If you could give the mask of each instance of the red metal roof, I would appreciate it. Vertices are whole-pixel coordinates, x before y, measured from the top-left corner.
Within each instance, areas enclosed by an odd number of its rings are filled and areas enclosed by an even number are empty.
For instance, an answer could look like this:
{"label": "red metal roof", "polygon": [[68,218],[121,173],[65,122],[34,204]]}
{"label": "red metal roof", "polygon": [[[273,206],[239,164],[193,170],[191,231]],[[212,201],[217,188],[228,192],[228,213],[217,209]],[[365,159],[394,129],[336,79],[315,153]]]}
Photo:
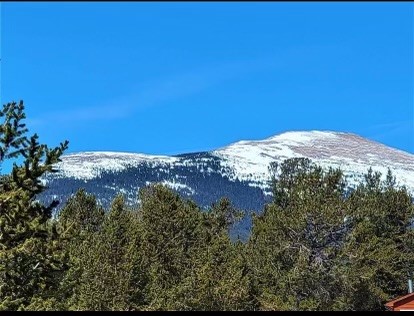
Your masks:
{"label": "red metal roof", "polygon": [[406,295],[395,299],[385,304],[386,307],[393,310],[394,309],[409,302],[414,301],[414,293],[410,293]]}

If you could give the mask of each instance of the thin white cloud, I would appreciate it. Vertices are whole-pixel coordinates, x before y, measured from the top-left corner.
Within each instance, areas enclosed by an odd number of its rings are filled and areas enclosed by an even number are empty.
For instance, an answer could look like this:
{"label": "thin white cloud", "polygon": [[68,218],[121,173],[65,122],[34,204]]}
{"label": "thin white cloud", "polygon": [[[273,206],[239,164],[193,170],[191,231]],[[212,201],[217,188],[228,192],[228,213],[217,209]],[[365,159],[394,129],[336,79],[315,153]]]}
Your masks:
{"label": "thin white cloud", "polygon": [[369,126],[368,128],[369,130],[373,130],[389,128],[391,129],[405,127],[411,125],[412,127],[414,123],[414,119],[412,120],[403,120],[390,122],[377,124]]}
{"label": "thin white cloud", "polygon": [[213,86],[234,78],[254,72],[272,68],[281,64],[270,57],[266,59],[239,61],[213,67],[208,67],[165,78],[145,85],[136,87],[136,92],[132,92],[99,106],[88,106],[59,111],[50,112],[39,117],[27,121],[31,125],[41,125],[52,120],[56,123],[73,123],[85,121],[108,120],[119,119],[127,117],[137,111],[145,109],[149,107],[165,105],[170,101],[189,96],[204,91]]}
{"label": "thin white cloud", "polygon": [[[127,117],[138,111],[155,106],[164,106],[177,99],[190,96],[209,89],[226,81],[233,80],[251,75],[256,72],[269,71],[283,67],[288,67],[293,63],[308,63],[319,54],[321,50],[325,51],[329,50],[337,54],[349,53],[346,48],[335,45],[325,45],[312,47],[294,47],[276,52],[271,52],[264,56],[249,59],[232,61],[221,64],[211,65],[189,71],[144,84],[136,85],[131,92],[100,105],[87,105],[71,109],[46,113],[39,117],[31,119],[28,123],[32,125],[43,125],[51,121],[63,124],[68,123],[72,124],[86,122],[119,119]],[[304,58],[302,52],[305,48],[308,53]]]}
{"label": "thin white cloud", "polygon": [[414,149],[414,119],[412,120],[404,120],[384,123],[373,125],[367,128],[367,137],[380,141],[391,136],[403,135],[407,135],[411,137],[412,142],[411,145]]}

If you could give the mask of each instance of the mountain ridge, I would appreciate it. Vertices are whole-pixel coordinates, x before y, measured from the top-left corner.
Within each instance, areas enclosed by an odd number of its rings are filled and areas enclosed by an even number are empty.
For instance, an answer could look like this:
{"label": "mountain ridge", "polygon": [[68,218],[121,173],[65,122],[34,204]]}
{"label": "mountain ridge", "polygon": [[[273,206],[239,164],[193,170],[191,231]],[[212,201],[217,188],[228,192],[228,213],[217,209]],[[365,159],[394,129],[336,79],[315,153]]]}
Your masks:
{"label": "mountain ridge", "polygon": [[296,157],[306,157],[325,168],[341,168],[351,187],[357,185],[370,166],[375,171],[380,171],[384,177],[389,167],[397,178],[397,184],[406,186],[410,193],[414,193],[414,155],[365,138],[354,133],[311,130],[313,131],[289,131],[260,140],[243,140],[209,151],[169,155],[151,155],[139,153],[103,151],[92,151],[73,153],[62,156],[62,161],[56,165],[58,172],[47,176],[44,180],[49,187],[44,196],[48,199],[57,198],[64,201],[79,188],[83,187],[97,195],[99,201],[107,205],[116,193],[123,192],[131,204],[136,202],[138,189],[150,183],[161,182],[187,197],[192,198],[202,206],[206,207],[222,196],[228,196],[234,203],[236,207],[259,211],[271,196],[269,166],[270,162],[280,162],[286,159]]}

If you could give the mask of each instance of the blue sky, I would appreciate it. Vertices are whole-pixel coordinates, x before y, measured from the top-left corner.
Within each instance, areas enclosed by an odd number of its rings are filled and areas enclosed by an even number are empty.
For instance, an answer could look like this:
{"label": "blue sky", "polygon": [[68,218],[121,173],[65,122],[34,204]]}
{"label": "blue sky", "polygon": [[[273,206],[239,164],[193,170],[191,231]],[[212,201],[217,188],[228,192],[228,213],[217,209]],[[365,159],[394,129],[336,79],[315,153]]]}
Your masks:
{"label": "blue sky", "polygon": [[52,146],[67,138],[70,142],[69,152],[92,150],[106,150],[163,154],[171,154],[209,150],[243,139],[261,139],[289,130],[331,130],[355,133],[414,154],[414,126],[413,3],[300,3],[215,2],[173,3],[115,2],[93,3],[1,3],[1,103],[23,99],[26,105],[29,129],[39,134],[42,141]]}

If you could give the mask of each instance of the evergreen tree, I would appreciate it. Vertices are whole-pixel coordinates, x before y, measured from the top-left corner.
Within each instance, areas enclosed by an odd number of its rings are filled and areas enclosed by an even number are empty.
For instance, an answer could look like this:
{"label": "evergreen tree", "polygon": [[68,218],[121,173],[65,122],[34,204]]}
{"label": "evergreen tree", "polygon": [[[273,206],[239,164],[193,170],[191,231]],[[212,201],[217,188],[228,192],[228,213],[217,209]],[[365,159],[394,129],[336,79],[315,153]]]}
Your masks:
{"label": "evergreen tree", "polygon": [[383,310],[386,301],[407,293],[406,287],[408,276],[414,270],[413,233],[411,225],[414,214],[412,199],[405,188],[397,188],[395,179],[389,169],[385,180],[381,182],[381,173],[373,172],[371,167],[365,175],[365,183],[360,184],[349,198],[349,219],[350,229],[345,242],[341,258],[341,272],[345,277],[347,286],[344,298],[344,309],[357,310]]}
{"label": "evergreen tree", "polygon": [[345,213],[343,196],[344,192],[344,184],[341,171],[330,169],[327,173],[307,159],[295,159],[285,160],[279,168],[273,168],[274,201],[265,207],[264,214],[255,218],[252,234],[249,243],[249,249],[252,268],[261,293],[261,303],[263,309],[280,310],[326,310],[336,308],[337,290],[341,291],[341,278],[337,271],[337,257],[345,231],[344,221]]}
{"label": "evergreen tree", "polygon": [[85,238],[84,236],[91,232],[95,232],[99,231],[104,219],[104,210],[98,203],[95,196],[87,193],[84,189],[79,189],[74,195],[70,197],[64,206],[60,211],[58,215],[59,228],[61,231],[62,238],[65,238],[74,242],[74,238],[81,240]]}
{"label": "evergreen tree", "polygon": [[208,218],[206,218],[210,223],[213,235],[214,234],[219,234],[228,233],[231,227],[235,224],[245,216],[245,212],[235,209],[228,198],[222,198],[215,203],[213,203],[211,208],[209,212]]}
{"label": "evergreen tree", "polygon": [[413,199],[404,187],[397,187],[397,182],[390,169],[383,181],[381,173],[369,169],[360,185],[351,192],[345,192],[346,183],[341,171],[332,169],[326,171],[304,158],[289,159],[280,164],[273,163],[270,168],[274,200],[264,208],[264,212],[254,218],[252,233],[247,243],[231,242],[228,230],[245,214],[233,207],[229,199],[223,198],[203,212],[194,202],[182,198],[170,189],[159,184],[146,187],[139,191],[139,205],[137,209],[127,207],[123,197],[119,194],[106,212],[92,195],[80,190],[69,199],[56,218],[51,218],[58,201],[45,206],[36,199],[46,188],[41,180],[47,173],[56,171],[54,167],[67,147],[67,141],[52,149],[39,143],[37,134],[27,137],[23,102],[5,104],[0,112],[0,163],[14,160],[11,173],[0,176],[0,310],[311,310],[381,310],[386,301],[406,293],[407,276],[414,272]]}
{"label": "evergreen tree", "polygon": [[[99,220],[101,213],[99,208],[93,209],[93,202],[89,200],[92,211],[87,215],[85,211],[83,219],[85,238],[77,239],[71,246],[71,268],[65,281],[72,286],[72,295],[68,301],[68,309],[75,310],[126,310],[139,309],[143,302],[143,292],[145,277],[140,269],[140,260],[138,243],[139,239],[137,214],[127,209],[123,197],[119,195],[113,200],[110,210],[104,215],[103,222]],[[84,191],[79,191],[75,199],[69,202],[69,206],[80,205],[74,200],[78,198],[85,203]],[[65,208],[63,215],[70,217],[79,212],[69,212]],[[80,219],[79,215],[74,218]],[[74,280],[77,282],[69,282]]]}
{"label": "evergreen tree", "polygon": [[55,223],[51,221],[52,211],[57,204],[56,200],[46,207],[36,200],[36,196],[46,188],[41,181],[42,176],[49,172],[55,172],[53,165],[60,161],[60,157],[67,148],[68,142],[61,143],[59,147],[51,149],[47,146],[38,142],[38,136],[35,134],[29,138],[26,135],[28,131],[23,121],[25,117],[23,101],[19,103],[13,102],[5,104],[0,112],[0,116],[3,120],[0,126],[0,162],[23,159],[21,166],[14,162],[11,174],[2,177],[0,185],[0,310],[35,309],[45,309],[56,308],[54,294],[64,268],[62,254],[55,227]]}
{"label": "evergreen tree", "polygon": [[201,219],[202,214],[194,202],[182,200],[179,195],[161,185],[152,185],[141,190],[140,195],[141,204],[139,214],[142,225],[142,253],[146,268],[149,274],[149,282],[147,288],[148,299],[149,303],[147,309],[154,310],[167,310],[182,309],[177,305],[176,294],[181,282],[192,267],[192,256],[200,243],[203,227]]}
{"label": "evergreen tree", "polygon": [[243,214],[234,208],[228,198],[222,198],[208,210],[196,218],[200,223],[197,227],[198,241],[193,244],[194,251],[189,252],[191,256],[191,263],[184,273],[184,277],[179,284],[175,287],[174,296],[176,303],[173,309],[186,310],[208,310],[212,311],[227,310],[253,310],[257,308],[256,292],[252,281],[252,277],[245,251],[245,245],[239,242],[234,244],[229,237],[229,229]]}
{"label": "evergreen tree", "polygon": [[205,246],[193,257],[192,264],[192,268],[189,272],[179,288],[176,295],[178,303],[180,302],[179,308],[186,310],[207,310],[211,311],[230,310],[238,311],[247,310],[254,310],[258,308],[258,302],[256,298],[256,289],[252,279],[252,275],[245,252],[245,245],[239,242],[235,244],[231,242],[227,233],[212,234],[210,241],[206,241]]}
{"label": "evergreen tree", "polygon": [[68,266],[68,269],[65,274],[58,291],[61,301],[65,303],[65,309],[73,309],[77,305],[79,288],[82,281],[82,271],[87,268],[84,258],[89,253],[92,242],[95,238],[94,235],[100,231],[105,216],[103,208],[99,206],[95,197],[91,194],[86,193],[85,189],[80,189],[67,201],[65,205],[60,211],[58,215],[58,224],[57,228],[60,235],[60,240],[65,253],[65,260]]}

